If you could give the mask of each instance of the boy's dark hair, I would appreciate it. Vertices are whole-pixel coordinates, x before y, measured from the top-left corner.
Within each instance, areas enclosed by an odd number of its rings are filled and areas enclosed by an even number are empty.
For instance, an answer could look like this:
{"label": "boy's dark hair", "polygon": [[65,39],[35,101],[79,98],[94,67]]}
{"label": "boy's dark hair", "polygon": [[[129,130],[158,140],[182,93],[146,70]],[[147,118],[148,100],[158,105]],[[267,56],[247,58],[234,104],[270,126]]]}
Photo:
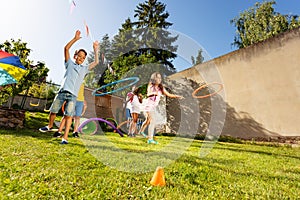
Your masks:
{"label": "boy's dark hair", "polygon": [[87,56],[87,52],[83,49],[79,49],[77,52],[77,55],[80,51],[84,52],[85,56]]}

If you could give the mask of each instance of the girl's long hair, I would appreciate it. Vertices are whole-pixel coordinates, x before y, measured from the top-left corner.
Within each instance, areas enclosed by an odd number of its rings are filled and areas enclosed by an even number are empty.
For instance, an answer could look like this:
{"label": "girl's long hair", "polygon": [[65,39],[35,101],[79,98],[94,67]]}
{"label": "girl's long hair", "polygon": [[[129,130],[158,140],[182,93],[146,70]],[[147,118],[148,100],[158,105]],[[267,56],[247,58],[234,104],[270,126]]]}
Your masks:
{"label": "girl's long hair", "polygon": [[[161,76],[159,72],[155,72],[151,75],[150,79],[150,83],[152,84],[153,87],[156,83],[156,79],[159,74]],[[161,82],[158,86],[161,91],[163,91],[164,88]]]}

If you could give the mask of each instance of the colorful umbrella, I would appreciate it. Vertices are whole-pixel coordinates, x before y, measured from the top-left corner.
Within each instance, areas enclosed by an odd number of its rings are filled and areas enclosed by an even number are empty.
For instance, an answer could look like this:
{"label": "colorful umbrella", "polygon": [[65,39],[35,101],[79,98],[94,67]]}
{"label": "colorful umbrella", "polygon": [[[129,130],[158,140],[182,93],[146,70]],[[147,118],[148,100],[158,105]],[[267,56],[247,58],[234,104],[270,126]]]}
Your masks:
{"label": "colorful umbrella", "polygon": [[22,64],[19,58],[19,57],[16,56],[12,54],[0,50],[0,86],[10,84],[17,83],[17,81],[19,81],[25,73],[26,71],[26,69]]}

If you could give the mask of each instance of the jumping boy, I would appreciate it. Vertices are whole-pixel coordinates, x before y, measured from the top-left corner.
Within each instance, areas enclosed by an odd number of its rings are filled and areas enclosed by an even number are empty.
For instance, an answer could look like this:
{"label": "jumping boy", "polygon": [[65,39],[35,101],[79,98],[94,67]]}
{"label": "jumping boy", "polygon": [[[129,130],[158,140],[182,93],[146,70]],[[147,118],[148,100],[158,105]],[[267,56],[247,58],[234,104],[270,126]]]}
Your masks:
{"label": "jumping boy", "polygon": [[[64,102],[66,101],[65,108],[64,117],[66,121],[65,130],[62,140],[61,144],[68,144],[68,135],[72,121],[72,117],[74,113],[74,109],[75,107],[76,101],[80,86],[81,85],[86,74],[95,67],[96,67],[99,62],[98,54],[99,46],[98,40],[93,43],[93,47],[95,60],[87,66],[82,65],[87,55],[87,53],[84,49],[80,49],[75,52],[75,62],[71,61],[69,50],[74,43],[81,39],[81,31],[77,30],[73,39],[67,43],[64,49],[65,66],[66,70],[64,77],[63,82],[60,89],[53,102],[50,108],[49,121],[48,125],[39,129],[42,132],[52,131],[53,123],[56,117],[56,115],[61,108]],[[57,135],[53,135],[56,137],[61,137]]]}

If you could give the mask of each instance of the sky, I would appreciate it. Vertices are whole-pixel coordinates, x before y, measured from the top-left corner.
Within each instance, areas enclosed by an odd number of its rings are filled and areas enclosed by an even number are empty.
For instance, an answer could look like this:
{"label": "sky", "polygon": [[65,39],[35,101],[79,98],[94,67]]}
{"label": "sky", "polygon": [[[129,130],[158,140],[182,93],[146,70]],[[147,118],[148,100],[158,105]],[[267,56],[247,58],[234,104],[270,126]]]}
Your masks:
{"label": "sky", "polygon": [[[44,62],[49,69],[47,81],[52,81],[58,84],[62,81],[64,73],[64,62],[63,51],[65,44],[73,38],[76,30],[82,31],[82,38],[72,46],[70,53],[74,52],[76,49],[83,48],[90,52],[92,51],[92,40],[101,40],[106,33],[111,38],[116,35],[123,22],[128,18],[134,21],[134,11],[139,3],[144,3],[146,0],[74,0],[76,5],[71,13],[71,0],[0,0],[1,4],[0,39],[0,44],[11,39],[20,39],[28,44],[26,46],[32,50],[29,59],[35,62],[39,61]],[[159,1],[166,5],[166,11],[170,14],[168,21],[174,24],[169,29],[175,33],[184,37],[187,45],[182,47],[181,52],[187,52],[188,49],[193,49],[192,53],[187,56],[183,55],[174,63],[179,71],[191,67],[190,55],[196,57],[198,48],[204,49],[205,53],[204,57],[206,61],[229,53],[237,49],[231,45],[233,43],[236,29],[229,21],[249,8],[254,6],[255,2],[264,2],[260,0],[162,0]],[[300,15],[300,0],[277,0],[274,7],[276,12],[283,14],[293,14]],[[84,22],[88,25],[90,32],[90,37],[86,37]]]}

